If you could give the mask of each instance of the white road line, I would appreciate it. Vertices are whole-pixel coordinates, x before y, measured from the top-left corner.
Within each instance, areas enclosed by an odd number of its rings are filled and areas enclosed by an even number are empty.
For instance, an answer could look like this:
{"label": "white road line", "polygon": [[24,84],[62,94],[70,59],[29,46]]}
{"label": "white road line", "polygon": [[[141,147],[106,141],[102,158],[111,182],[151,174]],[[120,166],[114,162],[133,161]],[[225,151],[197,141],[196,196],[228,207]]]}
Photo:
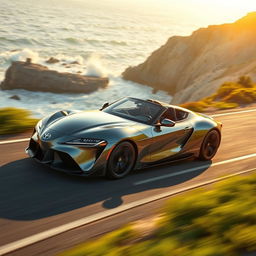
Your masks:
{"label": "white road line", "polygon": [[211,117],[217,117],[231,115],[239,114],[252,112],[256,112],[256,109],[252,109],[248,110],[245,110],[233,112],[219,114],[211,115]]}
{"label": "white road line", "polygon": [[0,256],[22,248],[41,241],[60,234],[68,231],[88,224],[93,222],[98,221],[111,216],[134,208],[142,205],[162,199],[200,187],[204,186],[224,180],[232,177],[251,172],[256,171],[255,167],[254,169],[250,169],[246,170],[219,178],[214,179],[192,185],[185,188],[176,189],[172,191],[167,192],[139,200],[120,206],[114,209],[107,210],[100,213],[95,214],[60,226],[28,237],[8,244],[0,247]]}
{"label": "white road line", "polygon": [[248,155],[246,155],[244,156],[218,162],[211,164],[207,164],[192,168],[185,170],[164,175],[155,177],[140,181],[134,183],[133,185],[141,185],[143,184],[152,182],[168,178],[181,175],[183,174],[190,173],[196,171],[201,170],[205,168],[212,167],[225,164],[243,160],[250,158],[256,157],[256,153]]}
{"label": "white road line", "polygon": [[10,140],[0,141],[0,145],[3,144],[9,144],[14,143],[25,142],[30,140],[30,138],[22,138],[24,139]]}

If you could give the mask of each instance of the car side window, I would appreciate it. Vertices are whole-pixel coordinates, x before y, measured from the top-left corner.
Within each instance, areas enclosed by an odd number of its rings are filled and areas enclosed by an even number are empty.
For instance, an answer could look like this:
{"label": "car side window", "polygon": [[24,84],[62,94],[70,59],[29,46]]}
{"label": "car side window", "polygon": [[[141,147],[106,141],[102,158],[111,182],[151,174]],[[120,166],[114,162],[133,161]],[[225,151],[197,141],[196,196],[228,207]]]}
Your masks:
{"label": "car side window", "polygon": [[169,119],[173,121],[176,121],[176,114],[174,108],[171,107],[169,108],[165,111],[161,117],[161,120],[165,119]]}
{"label": "car side window", "polygon": [[189,113],[185,111],[179,109],[175,109],[176,116],[176,120],[179,121],[181,121],[187,118]]}

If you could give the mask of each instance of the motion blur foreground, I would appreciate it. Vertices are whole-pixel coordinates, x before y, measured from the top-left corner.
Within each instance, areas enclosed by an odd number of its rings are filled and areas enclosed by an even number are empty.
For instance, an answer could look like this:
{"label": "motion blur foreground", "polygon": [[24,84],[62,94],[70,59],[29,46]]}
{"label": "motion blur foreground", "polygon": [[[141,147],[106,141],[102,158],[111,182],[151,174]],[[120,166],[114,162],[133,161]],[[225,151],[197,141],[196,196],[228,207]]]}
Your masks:
{"label": "motion blur foreground", "polygon": [[111,104],[105,103],[101,110],[89,111],[60,111],[39,121],[35,128],[26,151],[31,157],[55,169],[72,174],[85,176],[92,175],[103,175],[112,178],[121,178],[125,176],[133,169],[139,169],[151,165],[194,157],[204,160],[211,160],[217,152],[221,139],[221,130],[222,124],[205,115],[199,114],[180,107],[170,105],[152,100],[144,100],[128,97],[117,101]]}

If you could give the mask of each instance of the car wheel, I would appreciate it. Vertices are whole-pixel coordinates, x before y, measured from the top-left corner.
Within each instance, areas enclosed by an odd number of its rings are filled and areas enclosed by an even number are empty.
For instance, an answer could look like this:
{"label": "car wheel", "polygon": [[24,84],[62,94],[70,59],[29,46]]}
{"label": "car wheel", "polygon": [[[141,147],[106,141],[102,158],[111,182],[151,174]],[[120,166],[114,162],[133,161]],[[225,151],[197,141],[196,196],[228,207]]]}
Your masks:
{"label": "car wheel", "polygon": [[219,147],[221,138],[219,132],[216,130],[211,130],[205,137],[200,149],[199,159],[208,161],[212,159],[215,155]]}
{"label": "car wheel", "polygon": [[108,178],[115,179],[123,178],[125,176],[133,169],[136,157],[136,152],[134,147],[131,143],[127,142],[122,142],[116,146],[111,153],[111,154],[108,160],[107,167],[107,173],[106,173]]}

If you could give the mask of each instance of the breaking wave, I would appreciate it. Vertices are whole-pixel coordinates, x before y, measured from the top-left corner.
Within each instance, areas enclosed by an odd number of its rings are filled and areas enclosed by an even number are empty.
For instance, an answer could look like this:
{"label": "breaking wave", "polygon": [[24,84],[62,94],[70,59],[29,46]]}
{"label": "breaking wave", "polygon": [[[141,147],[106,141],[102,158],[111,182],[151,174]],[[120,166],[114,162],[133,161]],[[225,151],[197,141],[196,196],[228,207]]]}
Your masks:
{"label": "breaking wave", "polygon": [[97,55],[92,55],[87,61],[86,70],[85,75],[92,76],[100,77],[104,77],[108,76],[109,73],[104,65],[104,64],[101,58]]}

